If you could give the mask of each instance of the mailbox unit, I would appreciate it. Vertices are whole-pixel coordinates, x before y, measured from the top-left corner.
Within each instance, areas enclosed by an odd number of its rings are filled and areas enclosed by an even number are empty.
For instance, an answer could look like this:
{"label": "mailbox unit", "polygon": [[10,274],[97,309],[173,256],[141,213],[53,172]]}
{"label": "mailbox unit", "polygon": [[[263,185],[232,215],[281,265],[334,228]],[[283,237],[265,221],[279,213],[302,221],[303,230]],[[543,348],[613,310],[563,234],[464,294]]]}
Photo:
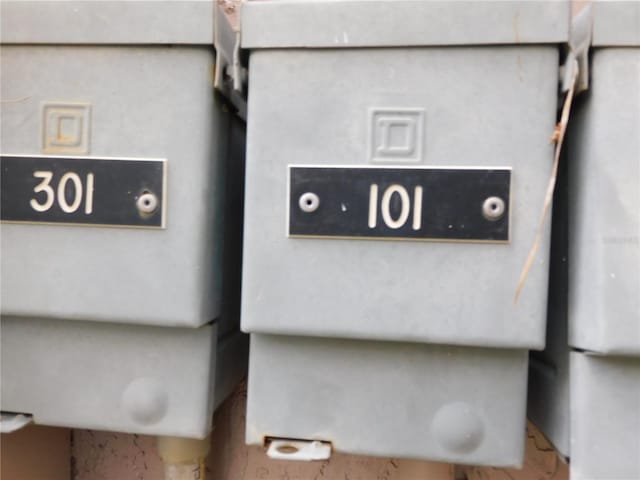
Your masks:
{"label": "mailbox unit", "polygon": [[568,216],[568,232],[559,235],[552,247],[566,250],[552,264],[552,277],[563,270],[568,279],[568,298],[566,286],[555,290],[557,301],[550,303],[547,349],[541,357],[532,362],[530,390],[530,416],[565,456],[570,457],[571,480],[625,478],[640,478],[640,272],[640,32],[638,25],[640,6],[637,2],[593,2],[593,3],[576,21],[592,26],[589,78],[589,90],[579,97],[572,117],[566,159],[568,163],[568,194],[561,200],[563,216]]}
{"label": "mailbox unit", "polygon": [[328,441],[337,451],[480,464],[520,466],[524,447],[528,350],[544,348],[548,271],[548,239],[545,235],[519,301],[514,303],[515,288],[534,238],[552,166],[553,146],[548,142],[557,118],[559,46],[568,39],[569,5],[563,2],[337,1],[250,1],[243,6],[242,47],[250,50],[250,79],[243,274],[242,329],[251,333],[247,443],[262,444],[268,437]]}
{"label": "mailbox unit", "polygon": [[[238,221],[229,199],[239,194],[231,165],[244,161],[244,128],[213,91],[215,1],[143,2],[107,1],[5,1],[2,5],[2,140],[2,283],[2,411],[29,414],[35,423],[189,437],[206,437],[211,427],[211,412],[245,372],[246,341],[221,297],[232,298],[233,283],[223,284],[224,261],[232,261],[233,254],[224,255],[225,213]],[[239,242],[237,227],[227,221],[227,245]]]}

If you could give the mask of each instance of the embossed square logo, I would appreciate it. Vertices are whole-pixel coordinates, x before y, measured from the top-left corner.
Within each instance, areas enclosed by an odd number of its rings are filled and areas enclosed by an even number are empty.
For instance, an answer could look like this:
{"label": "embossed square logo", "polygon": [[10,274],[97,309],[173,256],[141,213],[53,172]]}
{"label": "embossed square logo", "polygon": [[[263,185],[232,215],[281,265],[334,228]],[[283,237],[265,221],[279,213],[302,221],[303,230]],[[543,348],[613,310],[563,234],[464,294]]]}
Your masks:
{"label": "embossed square logo", "polygon": [[417,163],[423,161],[424,125],[425,110],[417,108],[374,108],[369,110],[369,159],[373,162],[408,162]]}
{"label": "embossed square logo", "polygon": [[90,104],[68,104],[47,102],[42,105],[42,150],[47,153],[89,153]]}

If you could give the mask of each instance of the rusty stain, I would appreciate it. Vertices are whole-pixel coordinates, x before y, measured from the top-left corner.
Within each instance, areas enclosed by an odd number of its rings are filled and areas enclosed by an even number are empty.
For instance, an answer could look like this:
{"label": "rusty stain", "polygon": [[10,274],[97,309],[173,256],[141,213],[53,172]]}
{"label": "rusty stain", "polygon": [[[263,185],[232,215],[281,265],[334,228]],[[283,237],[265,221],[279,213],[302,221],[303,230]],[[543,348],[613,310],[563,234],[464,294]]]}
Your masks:
{"label": "rusty stain", "polygon": [[518,44],[520,43],[519,24],[519,17],[520,13],[518,12],[514,15],[514,20],[513,24],[515,39],[515,43]]}
{"label": "rusty stain", "polygon": [[518,77],[520,82],[522,83],[524,80],[523,72],[523,68],[522,59],[520,54],[518,54],[517,59],[517,63]]}
{"label": "rusty stain", "polygon": [[20,97],[12,99],[4,99],[0,100],[0,103],[3,104],[18,103],[26,101],[32,98],[32,96],[23,96],[25,97]]}
{"label": "rusty stain", "polygon": [[561,124],[559,122],[555,127],[553,132],[550,138],[550,142],[549,143],[553,144],[557,143],[560,139],[562,128]]}
{"label": "rusty stain", "polygon": [[240,0],[217,0],[218,5],[221,6],[222,11],[227,17],[233,29],[237,31],[239,27],[239,23],[238,6],[243,2]]}

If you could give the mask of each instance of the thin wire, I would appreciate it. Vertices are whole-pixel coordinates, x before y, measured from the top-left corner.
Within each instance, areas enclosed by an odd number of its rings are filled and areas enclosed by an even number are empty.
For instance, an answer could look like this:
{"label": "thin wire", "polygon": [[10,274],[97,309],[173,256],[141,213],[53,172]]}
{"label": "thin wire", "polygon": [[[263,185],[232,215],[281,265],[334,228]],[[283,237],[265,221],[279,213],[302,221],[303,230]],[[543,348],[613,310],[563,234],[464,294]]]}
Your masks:
{"label": "thin wire", "polygon": [[565,136],[576,85],[578,73],[578,65],[575,59],[572,66],[573,73],[570,87],[563,106],[560,121],[554,130],[551,141],[556,143],[553,165],[545,197],[540,220],[536,233],[535,239],[521,273],[514,296],[514,304],[517,304],[525,282],[529,273],[538,250],[545,230],[545,221],[551,207],[556,183],[561,151]]}

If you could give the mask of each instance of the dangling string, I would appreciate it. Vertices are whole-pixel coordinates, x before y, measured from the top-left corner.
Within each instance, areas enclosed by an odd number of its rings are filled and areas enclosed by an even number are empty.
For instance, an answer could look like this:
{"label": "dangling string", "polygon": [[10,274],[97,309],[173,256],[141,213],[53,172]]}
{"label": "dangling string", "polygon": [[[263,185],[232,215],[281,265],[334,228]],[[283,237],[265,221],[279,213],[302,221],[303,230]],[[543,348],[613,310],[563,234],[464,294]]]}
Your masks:
{"label": "dangling string", "polygon": [[540,220],[536,233],[535,238],[521,273],[514,296],[514,304],[517,304],[525,282],[531,268],[544,234],[546,225],[545,221],[551,207],[556,183],[561,151],[565,136],[578,75],[578,64],[576,59],[572,64],[573,73],[570,85],[562,110],[560,121],[555,128],[551,139],[551,143],[556,143],[552,170],[545,197]]}

